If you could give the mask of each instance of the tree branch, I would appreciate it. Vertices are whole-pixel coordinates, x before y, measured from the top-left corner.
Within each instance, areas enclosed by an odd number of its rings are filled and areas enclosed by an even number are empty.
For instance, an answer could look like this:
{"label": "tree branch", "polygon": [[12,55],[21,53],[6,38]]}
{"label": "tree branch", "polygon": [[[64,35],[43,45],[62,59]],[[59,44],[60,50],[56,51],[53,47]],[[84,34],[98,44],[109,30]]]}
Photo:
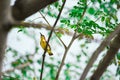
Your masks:
{"label": "tree branch", "polygon": [[23,20],[31,15],[35,13],[41,9],[52,3],[58,1],[56,0],[16,0],[14,5],[12,7],[12,16],[13,16],[15,20]]}
{"label": "tree branch", "polygon": [[60,67],[59,66],[58,70],[55,80],[58,80],[60,73],[64,64],[68,51],[70,48],[72,44],[76,38],[75,39],[76,33],[77,32],[75,32],[69,44],[66,48],[61,62]]}
{"label": "tree branch", "polygon": [[[13,72],[14,70],[18,69],[22,69],[30,65],[30,64],[34,64],[35,63],[27,62],[25,63],[23,63],[13,68],[3,71],[2,74],[3,75],[7,73]],[[34,56],[38,53],[37,52],[35,48],[34,53],[29,54],[29,58],[33,60]],[[25,34],[34,40],[35,46],[36,47],[38,47],[37,44],[38,46],[37,41],[35,38],[36,37],[31,37],[29,33],[27,34]],[[12,63],[18,60],[19,59],[25,58],[26,56],[27,55],[22,56],[24,55],[21,56],[17,59],[12,62],[10,63]],[[10,48],[14,51],[18,52],[18,51],[9,46],[9,48]],[[21,54],[23,53],[18,53]],[[8,64],[7,63],[7,65],[8,65]],[[5,66],[6,66],[6,65],[5,64]]]}
{"label": "tree branch", "polygon": [[64,0],[64,1],[61,8],[56,20],[53,26],[49,36],[47,42],[44,53],[43,52],[43,56],[41,68],[40,80],[42,80],[43,70],[44,68],[45,56],[47,48],[48,45],[53,32],[60,17],[63,9],[66,2],[66,0]]}
{"label": "tree branch", "polygon": [[8,31],[9,31],[11,26],[10,26],[12,23],[11,13],[10,6],[10,0],[0,0],[0,7],[1,5],[0,10],[0,80],[1,80],[1,74],[2,68],[2,64],[4,56],[6,46],[6,42]]}
{"label": "tree branch", "polygon": [[[35,23],[23,22],[18,22],[13,24],[13,28],[15,28],[16,26],[16,28],[20,26],[22,26],[26,28],[32,27],[35,28],[43,28],[47,30],[52,30],[52,26],[46,25],[48,24],[40,23],[39,24]],[[66,34],[70,36],[74,34],[73,32],[68,31],[63,28],[58,28],[54,29],[55,32],[59,32],[63,34]]]}
{"label": "tree branch", "polygon": [[26,62],[26,63],[20,65],[14,68],[6,70],[7,71],[2,72],[1,76],[2,75],[4,75],[6,73],[12,72],[17,69],[22,69],[30,65],[31,63],[30,62]]}
{"label": "tree branch", "polygon": [[[62,44],[63,44],[64,48],[66,48],[66,46],[64,42],[62,40],[57,34],[54,28],[54,32],[57,37]],[[50,27],[51,25],[50,24],[44,15],[40,12],[40,13],[43,18],[47,23]]]}
{"label": "tree branch", "polygon": [[118,34],[112,42],[111,41],[110,48],[107,52],[106,56],[104,56],[103,60],[102,58],[102,63],[101,61],[97,68],[93,75],[92,75],[90,80],[99,80],[99,79],[102,75],[106,69],[109,65],[111,61],[115,56],[115,53],[116,55],[120,47],[120,33],[118,33]]}
{"label": "tree branch", "polygon": [[[1,77],[2,63],[5,51],[6,43],[7,35],[9,31],[12,27],[11,27],[13,23],[13,21],[11,15],[10,4],[10,0],[1,0],[0,3],[0,7],[1,5],[0,10],[0,80],[1,80]],[[58,0],[16,0],[15,4],[16,5],[12,6],[12,16],[13,16],[15,20],[23,20],[29,16],[33,14],[39,10],[52,3]]]}
{"label": "tree branch", "polygon": [[97,58],[102,51],[103,51],[106,46],[110,44],[110,42],[113,38],[114,37],[120,32],[120,23],[115,30],[115,31],[110,34],[109,35],[109,36],[105,38],[98,48],[97,47],[96,52],[95,50],[91,57],[89,61],[82,74],[80,80],[85,80],[85,78],[88,73],[88,72]]}

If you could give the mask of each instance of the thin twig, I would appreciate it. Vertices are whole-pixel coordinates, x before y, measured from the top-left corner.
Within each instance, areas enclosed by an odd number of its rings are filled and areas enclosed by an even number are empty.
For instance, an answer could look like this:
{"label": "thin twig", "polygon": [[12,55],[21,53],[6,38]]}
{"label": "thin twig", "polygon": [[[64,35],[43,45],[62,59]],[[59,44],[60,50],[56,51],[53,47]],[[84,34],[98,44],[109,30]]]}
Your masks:
{"label": "thin twig", "polygon": [[86,5],[81,17],[78,23],[81,23],[85,14],[85,13],[87,9],[87,5]]}
{"label": "thin twig", "polygon": [[58,80],[60,73],[64,64],[64,62],[66,58],[68,51],[75,39],[76,33],[77,32],[75,32],[68,46],[65,50],[61,63],[56,76],[55,80]]}
{"label": "thin twig", "polygon": [[29,22],[32,22],[40,18],[41,18],[43,17],[38,17],[34,19]]}
{"label": "thin twig", "polygon": [[41,68],[40,80],[42,80],[43,72],[44,68],[45,56],[47,48],[49,42],[53,32],[55,27],[56,27],[56,25],[59,19],[63,9],[66,2],[66,0],[64,0],[64,2],[63,3],[60,11],[54,24],[51,31],[47,41],[47,44],[44,52],[43,55],[42,63]]}
{"label": "thin twig", "polygon": [[51,26],[47,19],[45,17],[41,12],[39,12],[40,14],[47,23],[50,27]]}
{"label": "thin twig", "polygon": [[[56,34],[55,30],[54,28],[54,32],[57,37],[61,42],[66,49],[66,45],[65,44],[60,37]],[[44,15],[40,12],[39,12],[45,21],[46,21],[49,26],[52,26],[50,24]]]}
{"label": "thin twig", "polygon": [[103,16],[101,16],[97,18],[94,22],[96,22]]}
{"label": "thin twig", "polygon": [[31,63],[30,62],[26,62],[26,63],[20,65],[14,68],[6,70],[7,71],[2,72],[2,76],[3,75],[6,73],[12,72],[17,69],[21,69],[26,67],[30,65]]}
{"label": "thin twig", "polygon": [[[66,47],[62,60],[62,61],[58,70],[55,80],[58,80],[60,73],[64,64],[64,62],[65,60],[69,49],[76,38],[76,30],[78,29],[76,29],[71,41],[70,42],[68,46],[69,47]],[[86,6],[82,15],[80,19],[77,23],[77,24],[81,23],[86,11],[87,7],[88,6]]]}
{"label": "thin twig", "polygon": [[[87,6],[90,4],[86,5],[84,10],[80,19],[77,23],[78,24],[82,22],[83,18],[85,15],[85,13],[87,9]],[[75,31],[79,28],[77,27]],[[87,2],[86,1],[86,3],[87,3]],[[77,37],[76,36],[76,38],[77,38]]]}
{"label": "thin twig", "polygon": [[58,36],[56,32],[54,31],[55,34],[60,41],[63,45],[66,50],[66,48],[67,46],[65,44],[62,39]]}

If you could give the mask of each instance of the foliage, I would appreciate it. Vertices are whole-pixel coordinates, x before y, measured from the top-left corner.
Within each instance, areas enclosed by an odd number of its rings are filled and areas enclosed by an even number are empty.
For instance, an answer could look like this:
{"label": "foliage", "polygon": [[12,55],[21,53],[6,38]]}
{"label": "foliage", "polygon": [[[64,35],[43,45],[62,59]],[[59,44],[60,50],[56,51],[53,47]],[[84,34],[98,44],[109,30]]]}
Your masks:
{"label": "foliage", "polygon": [[[74,63],[70,62],[65,62],[64,67],[61,74],[60,79],[61,80],[75,80],[77,76],[77,80],[78,79],[80,74],[81,74],[81,69],[84,69],[79,65],[83,63],[86,64],[89,58],[89,52],[88,52],[91,39],[92,40],[94,40],[94,35],[97,34],[101,35],[102,37],[103,38],[113,31],[118,23],[119,23],[117,15],[117,11],[118,11],[117,7],[119,0],[108,0],[110,1],[102,0],[77,0],[77,3],[71,8],[70,9],[65,7],[66,11],[63,14],[60,19],[60,25],[62,26],[58,27],[64,29],[62,30],[67,30],[68,32],[71,30],[75,31],[79,34],[78,39],[79,48],[83,48],[78,52],[72,52],[68,55],[70,55],[74,57]],[[9,73],[6,73],[2,76],[3,80],[28,80],[33,80],[34,77],[39,80],[39,75],[41,71],[40,66],[42,63],[42,58],[40,53],[39,55],[41,49],[39,48],[39,44],[36,44],[36,42],[40,41],[36,37],[37,34],[33,33],[30,33],[29,29],[27,29],[21,26],[16,34],[22,33],[27,36],[33,40],[35,45],[34,52],[32,53],[26,51],[25,53],[26,54],[21,56],[18,54],[22,54],[20,52],[16,50],[11,47],[8,47],[6,51],[7,55],[6,53],[7,56],[10,52],[16,60],[15,59],[12,63],[11,61],[11,68],[15,68],[21,65],[28,63],[30,63],[30,65],[26,66],[23,68],[13,71]],[[56,76],[57,70],[61,62],[61,57],[60,59],[58,54],[57,56],[59,57],[49,57],[47,56],[48,59],[46,61],[44,67],[45,71],[44,72],[43,80],[54,80],[55,76]],[[49,17],[53,19],[56,19],[57,15],[60,10],[63,0],[60,0],[60,1],[48,6],[40,11],[42,14],[46,14]],[[57,38],[57,37],[52,38],[51,43],[56,44],[60,49],[64,49],[63,48]],[[101,80],[106,80],[111,78],[109,77],[114,75],[110,74],[109,75],[110,71],[108,69],[105,74],[105,75],[102,76]],[[120,64],[118,63],[116,72],[116,76],[120,76]],[[60,39],[61,38],[64,36],[64,33],[60,32],[56,32]],[[117,57],[115,62],[119,62],[120,58],[120,54],[119,53],[115,56]],[[34,60],[34,58],[36,55],[40,57]],[[84,42],[82,44],[80,43],[83,39]],[[35,68],[35,66],[36,65],[40,68]],[[83,60],[83,57],[85,57],[85,60]],[[64,55],[60,52],[61,54],[59,55]]]}

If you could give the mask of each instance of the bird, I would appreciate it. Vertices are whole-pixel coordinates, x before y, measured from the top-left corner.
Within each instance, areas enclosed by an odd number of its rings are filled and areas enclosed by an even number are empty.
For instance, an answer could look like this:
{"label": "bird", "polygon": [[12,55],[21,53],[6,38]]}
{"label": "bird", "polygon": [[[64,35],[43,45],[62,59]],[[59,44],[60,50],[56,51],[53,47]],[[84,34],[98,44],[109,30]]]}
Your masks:
{"label": "bird", "polygon": [[[41,33],[40,32],[41,37],[40,38],[40,43],[41,47],[45,50],[47,43],[47,42],[44,35]],[[51,56],[52,55],[54,54],[52,53],[50,45],[48,44],[46,52]]]}

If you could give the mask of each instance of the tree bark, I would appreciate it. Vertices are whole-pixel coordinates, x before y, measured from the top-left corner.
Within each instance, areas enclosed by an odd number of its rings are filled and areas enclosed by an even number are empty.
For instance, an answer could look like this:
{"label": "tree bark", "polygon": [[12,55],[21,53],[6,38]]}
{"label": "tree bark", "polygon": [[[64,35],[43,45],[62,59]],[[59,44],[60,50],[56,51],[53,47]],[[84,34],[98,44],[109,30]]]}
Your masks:
{"label": "tree bark", "polygon": [[59,0],[16,0],[15,4],[12,8],[12,16],[13,16],[15,20],[23,20],[36,12],[50,4]]}
{"label": "tree bark", "polygon": [[106,37],[102,42],[99,47],[95,50],[90,59],[82,74],[80,78],[80,80],[85,80],[86,77],[89,71],[93,64],[96,60],[105,47],[110,44],[110,41],[114,38],[115,38],[116,35],[120,33],[120,25],[119,23],[115,30],[111,33],[110,32],[109,36]]}
{"label": "tree bark", "polygon": [[4,56],[6,43],[6,40],[8,32],[10,29],[10,27],[9,27],[13,20],[12,21],[11,15],[10,4],[10,0],[0,0],[0,80],[1,80],[1,74],[2,68],[2,64]]}
{"label": "tree bark", "polygon": [[[1,29],[0,30],[0,75],[1,77],[2,65],[2,64],[4,56],[6,45],[6,40],[8,32]],[[1,80],[1,79],[0,78],[0,80]]]}
{"label": "tree bark", "polygon": [[[0,0],[0,80],[1,80],[1,78],[2,64],[3,60],[6,46],[7,35],[9,31],[12,27],[13,22],[12,15],[13,17],[14,19],[19,21],[23,20],[36,12],[48,5],[58,0],[16,0],[15,4],[13,5],[15,6],[10,7],[10,0]],[[11,13],[11,9],[9,8],[12,8],[12,14]]]}
{"label": "tree bark", "polygon": [[99,80],[102,75],[106,69],[109,65],[111,61],[115,56],[115,55],[118,51],[120,47],[120,32],[111,43],[110,45],[110,49],[108,50],[106,55],[103,59],[101,63],[98,65],[97,69],[91,77],[91,79],[89,80]]}

